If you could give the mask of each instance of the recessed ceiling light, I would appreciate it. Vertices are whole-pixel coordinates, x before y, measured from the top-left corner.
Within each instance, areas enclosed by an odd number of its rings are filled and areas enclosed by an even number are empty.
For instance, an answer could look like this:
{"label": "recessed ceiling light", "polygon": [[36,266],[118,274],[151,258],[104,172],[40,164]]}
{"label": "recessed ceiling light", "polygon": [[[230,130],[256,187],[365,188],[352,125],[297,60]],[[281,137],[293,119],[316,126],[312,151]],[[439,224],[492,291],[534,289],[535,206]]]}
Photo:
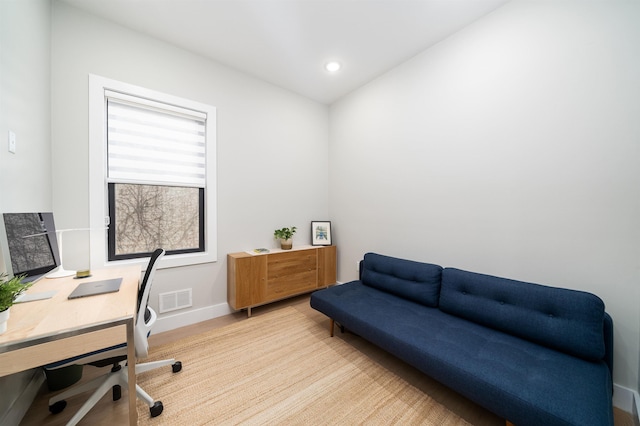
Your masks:
{"label": "recessed ceiling light", "polygon": [[325,69],[330,72],[336,72],[341,68],[341,64],[340,63],[335,61],[332,61],[325,64]]}

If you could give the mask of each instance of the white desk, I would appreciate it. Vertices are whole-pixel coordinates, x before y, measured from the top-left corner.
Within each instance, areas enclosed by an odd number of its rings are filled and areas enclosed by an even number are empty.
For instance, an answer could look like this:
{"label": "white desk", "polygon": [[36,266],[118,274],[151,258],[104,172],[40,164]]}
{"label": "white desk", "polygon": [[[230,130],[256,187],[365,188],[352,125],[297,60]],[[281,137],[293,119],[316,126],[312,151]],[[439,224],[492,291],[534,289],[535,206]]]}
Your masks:
{"label": "white desk", "polygon": [[[141,271],[139,266],[92,271],[92,276],[84,279],[69,277],[54,279],[42,279],[29,289],[28,293],[37,293],[53,290],[58,290],[53,298],[14,305],[11,310],[6,332],[0,336],[0,376],[4,376],[121,343],[126,340],[128,348],[128,360],[135,360],[134,331],[138,288]],[[70,300],[66,299],[78,284],[122,276],[123,280],[119,292]],[[132,426],[137,424],[136,398],[135,361],[128,363],[129,389],[129,421]]]}

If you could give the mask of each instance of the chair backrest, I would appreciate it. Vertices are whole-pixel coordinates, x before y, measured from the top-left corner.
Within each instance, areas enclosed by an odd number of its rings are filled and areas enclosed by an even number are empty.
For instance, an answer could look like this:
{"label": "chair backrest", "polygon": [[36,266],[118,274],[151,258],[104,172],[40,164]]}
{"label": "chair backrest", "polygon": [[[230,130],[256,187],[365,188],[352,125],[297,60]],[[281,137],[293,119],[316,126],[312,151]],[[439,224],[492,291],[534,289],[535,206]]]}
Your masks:
{"label": "chair backrest", "polygon": [[157,319],[157,315],[152,309],[148,307],[148,302],[150,294],[151,285],[153,280],[158,262],[165,254],[165,249],[156,249],[152,254],[141,284],[138,293],[138,299],[136,321],[134,335],[136,355],[137,358],[146,358],[148,354],[148,342],[147,338],[153,325]]}

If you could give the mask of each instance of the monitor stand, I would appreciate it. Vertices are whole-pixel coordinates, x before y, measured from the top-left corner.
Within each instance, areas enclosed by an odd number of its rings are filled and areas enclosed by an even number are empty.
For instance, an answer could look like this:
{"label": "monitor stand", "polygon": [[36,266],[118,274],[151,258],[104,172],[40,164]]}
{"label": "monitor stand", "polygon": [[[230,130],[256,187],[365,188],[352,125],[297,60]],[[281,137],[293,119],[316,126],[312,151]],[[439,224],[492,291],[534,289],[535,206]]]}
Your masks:
{"label": "monitor stand", "polygon": [[75,274],[76,273],[75,271],[71,271],[65,270],[63,266],[62,265],[52,273],[46,275],[46,279],[61,278],[71,276]]}
{"label": "monitor stand", "polygon": [[74,275],[77,271],[69,271],[64,269],[63,262],[63,252],[62,247],[63,249],[62,238],[62,232],[68,230],[56,230],[59,256],[60,260],[60,266],[53,272],[47,275],[46,274],[46,278],[53,278],[51,279],[67,277]]}

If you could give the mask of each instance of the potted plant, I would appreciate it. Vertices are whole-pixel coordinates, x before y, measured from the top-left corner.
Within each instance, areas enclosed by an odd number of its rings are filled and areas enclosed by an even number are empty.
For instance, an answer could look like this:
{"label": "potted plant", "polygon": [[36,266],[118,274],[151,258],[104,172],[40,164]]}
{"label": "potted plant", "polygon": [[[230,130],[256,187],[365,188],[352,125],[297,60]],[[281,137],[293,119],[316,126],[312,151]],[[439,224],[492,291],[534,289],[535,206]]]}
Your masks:
{"label": "potted plant", "polygon": [[290,228],[275,229],[274,234],[274,238],[280,240],[282,250],[290,250],[292,247],[292,238],[296,231],[296,227],[294,226]]}
{"label": "potted plant", "polygon": [[16,298],[29,288],[34,283],[24,283],[23,280],[24,276],[19,276],[8,279],[8,275],[3,272],[0,276],[0,334],[4,333],[6,330],[8,320],[10,312],[10,308],[15,302]]}

